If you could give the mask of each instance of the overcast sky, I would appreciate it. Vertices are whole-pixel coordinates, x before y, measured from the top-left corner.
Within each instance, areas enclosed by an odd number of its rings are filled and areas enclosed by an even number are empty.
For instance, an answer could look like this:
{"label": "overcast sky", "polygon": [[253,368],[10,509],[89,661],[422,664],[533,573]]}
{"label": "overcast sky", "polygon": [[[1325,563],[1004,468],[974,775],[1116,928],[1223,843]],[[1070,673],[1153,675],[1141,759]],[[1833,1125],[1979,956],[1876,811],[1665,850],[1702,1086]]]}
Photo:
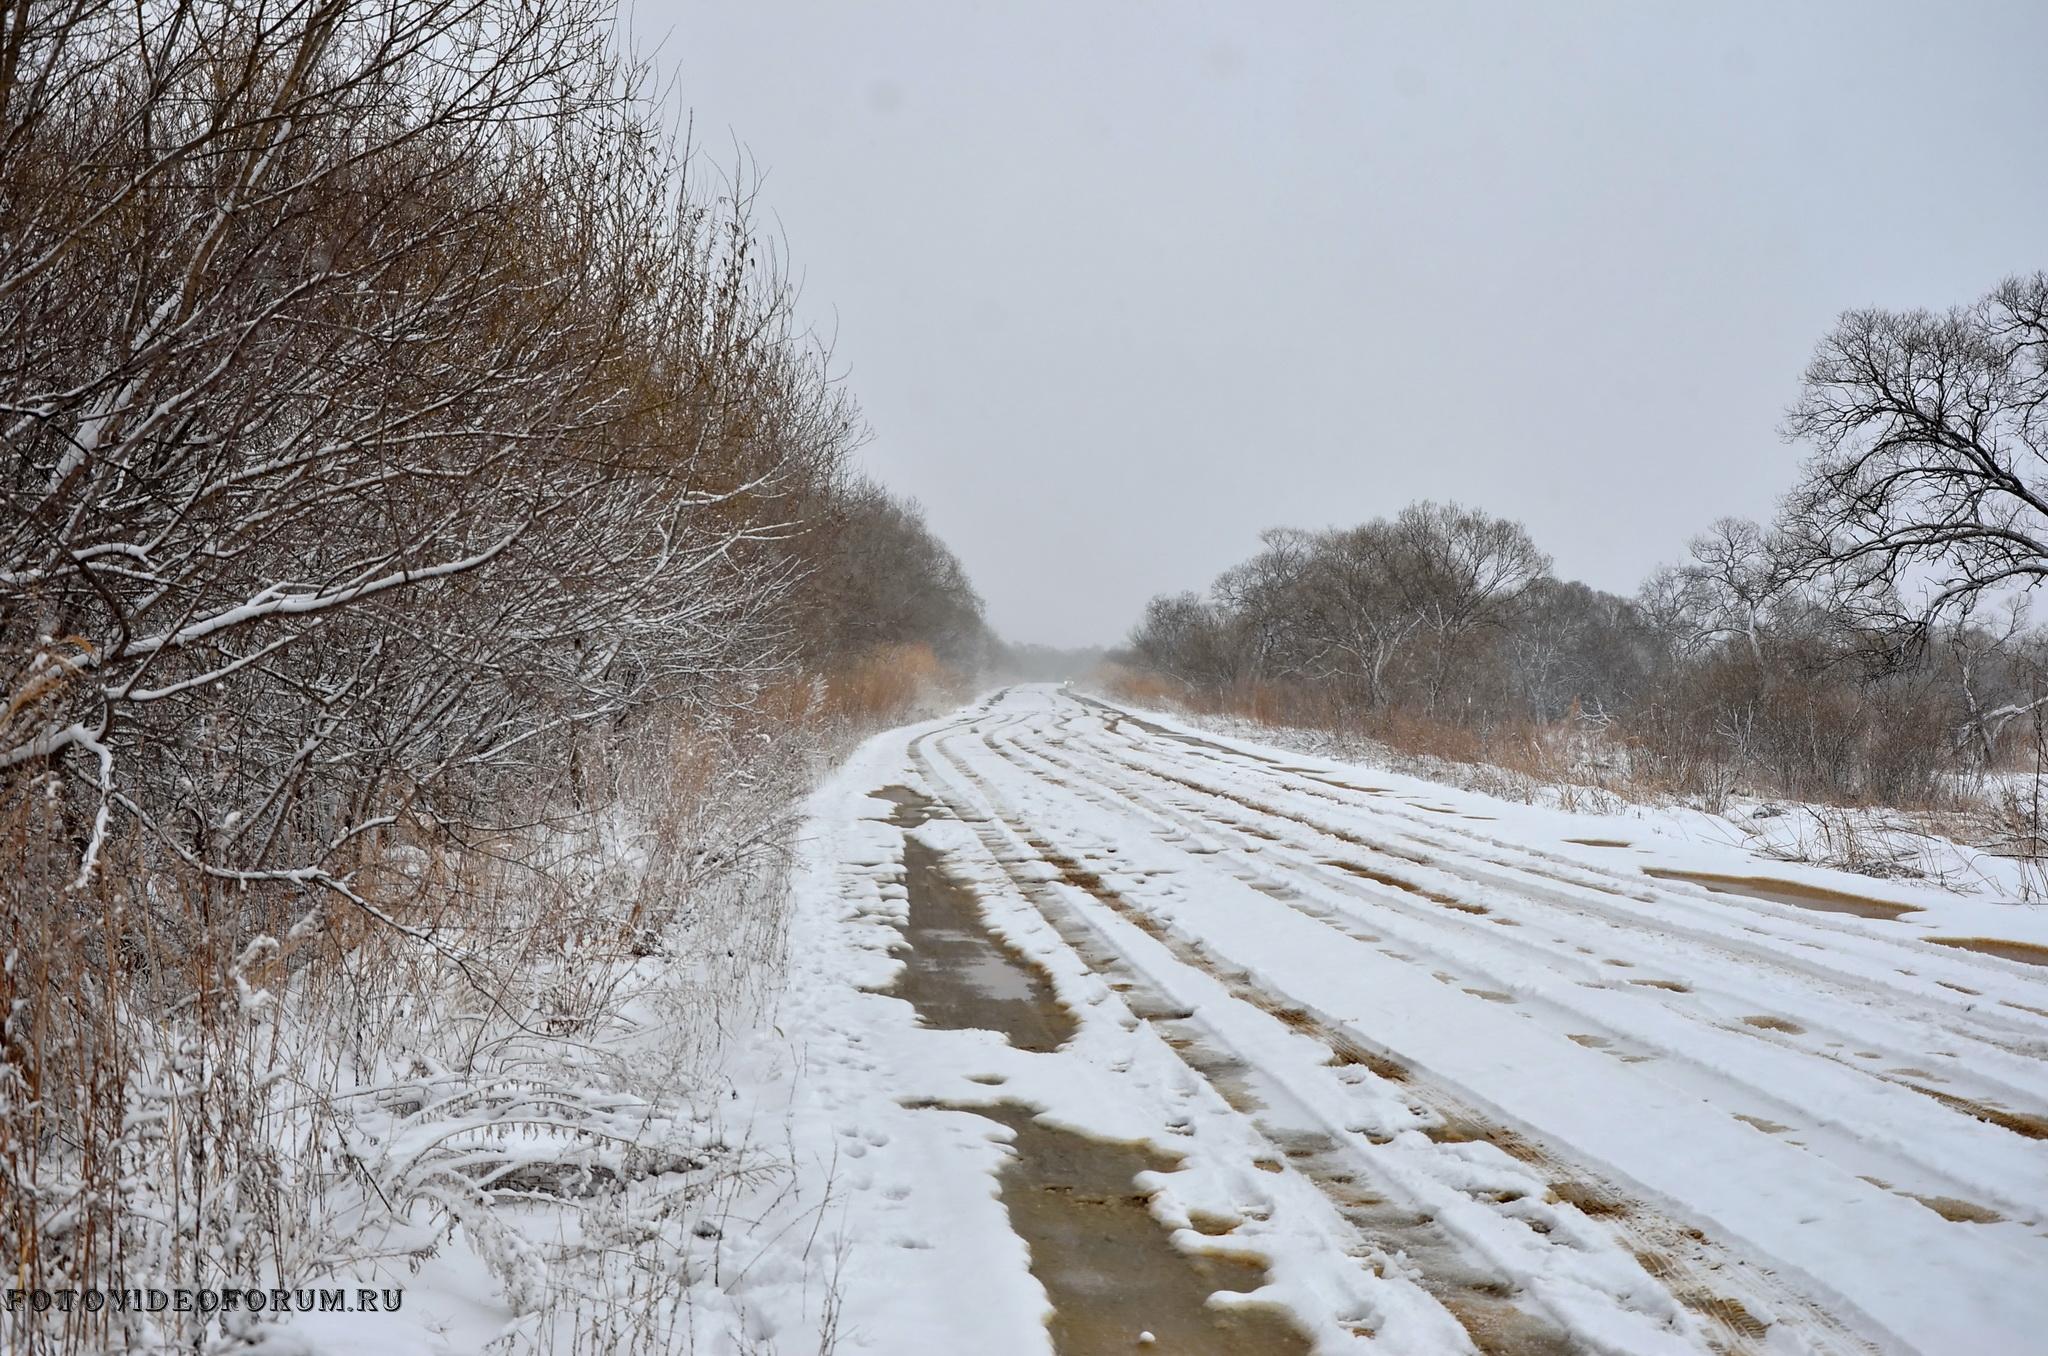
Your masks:
{"label": "overcast sky", "polygon": [[874,474],[923,502],[1011,639],[1077,644],[1120,640],[1152,593],[1199,586],[1253,550],[1263,527],[1356,524],[1420,498],[1453,499],[1525,522],[1564,575],[1624,593],[1719,515],[1765,516],[1798,462],[1776,431],[1811,347],[1843,308],[1962,303],[2012,273],[2048,265],[2048,3],[2003,4],[1176,4],[639,0],[632,18],[715,150],[740,144],[767,175],[762,197],[802,276],[805,319],[828,333],[876,435],[863,455]]}

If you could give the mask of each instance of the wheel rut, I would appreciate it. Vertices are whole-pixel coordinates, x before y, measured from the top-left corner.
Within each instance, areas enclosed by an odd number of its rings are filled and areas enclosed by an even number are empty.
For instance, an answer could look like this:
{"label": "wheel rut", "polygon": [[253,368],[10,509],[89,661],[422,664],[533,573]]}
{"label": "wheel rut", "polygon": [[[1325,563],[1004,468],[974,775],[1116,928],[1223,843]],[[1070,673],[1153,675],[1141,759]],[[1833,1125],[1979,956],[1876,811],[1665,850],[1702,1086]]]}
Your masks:
{"label": "wheel rut", "polygon": [[[974,785],[986,808],[939,794],[973,828],[990,855],[1092,970],[1110,979],[1137,1017],[1154,1025],[1164,1042],[1275,1144],[1276,1158],[1314,1183],[1358,1233],[1363,1261],[1382,1268],[1394,1257],[1459,1320],[1482,1352],[1576,1351],[1566,1326],[1534,1296],[1521,1290],[1465,1239],[1453,1237],[1413,1189],[1372,1159],[1375,1150],[1412,1128],[1438,1146],[1490,1145],[1506,1160],[1537,1172],[1544,1182],[1540,1197],[1530,1201],[1519,1187],[1499,1194],[1487,1205],[1541,1234],[1565,1217],[1573,1230],[1599,1229],[1621,1239],[1645,1275],[1695,1319],[1709,1351],[1753,1351],[1771,1324],[1754,1309],[1756,1285],[1739,1295],[1718,1287],[1713,1278],[1734,1264],[1697,1229],[1663,1219],[1547,1148],[1493,1121],[1409,1069],[1397,1056],[1256,982],[1119,895],[1094,868],[1004,813],[1000,796],[969,766],[949,756],[947,766]],[[1411,1125],[1366,1127],[1323,1124],[1233,1048],[1228,1037],[1157,984],[1098,923],[1068,901],[1035,866],[1162,945],[1175,961],[1223,985],[1231,996],[1322,1046],[1332,1076],[1375,1080],[1398,1092],[1412,1113]],[[1802,1331],[1838,1350],[1865,1350],[1827,1317],[1792,1296],[1774,1293],[1762,1308],[1800,1312]],[[948,782],[919,742],[919,769],[936,789]]]}
{"label": "wheel rut", "polygon": [[[1204,784],[1117,760],[1113,766],[1231,803],[1379,856],[1459,877],[1480,888],[1512,889],[1518,897],[1561,910],[1589,926],[1619,931],[1602,944],[1621,947],[1636,965],[1647,960],[1646,954],[1631,948],[1645,921],[1587,900],[1572,900],[1484,875],[1455,871],[1442,859],[1434,860],[1385,841],[1363,837],[1334,826],[1293,817],[1274,807]],[[2027,1108],[2034,1094],[1988,1075],[1970,1059],[1980,1095],[1967,1097],[1929,1088],[1883,1068],[1850,1064],[1860,1075],[1916,1092],[1984,1121],[2032,1138],[2040,1138],[2041,1116]],[[2014,1028],[2010,1035],[1957,1026],[1948,1010],[1928,1007],[1924,995],[1886,987],[1885,1006],[1902,1008],[1965,1047],[2020,1059],[2029,1070],[2041,1057],[2044,1042],[2038,1033]],[[1783,954],[1782,948],[1757,947],[1729,950],[1726,938],[1706,931],[1670,924],[1667,934],[1716,949],[1730,960],[1847,991],[1853,978]],[[1338,870],[1469,913],[1481,908],[1420,884],[1406,875],[1347,859],[1325,857],[1312,862],[1305,855],[1290,864],[1296,874]],[[1868,1048],[1872,1041],[1862,1024],[1815,1025],[1844,1044]],[[1043,749],[1031,753],[1077,779],[1089,779],[1090,770]],[[1257,836],[1280,843],[1274,855],[1283,859],[1306,850],[1262,830]],[[1907,1051],[1880,1046],[1891,1065],[1912,1063]],[[1150,812],[1173,818],[1183,812],[1152,804]],[[1259,826],[1227,821],[1229,828],[1245,832]],[[1143,807],[1146,801],[1127,788],[1121,793]],[[1016,760],[1000,746],[991,745],[999,756]],[[1532,944],[1521,949],[1530,954],[1546,954]]]}

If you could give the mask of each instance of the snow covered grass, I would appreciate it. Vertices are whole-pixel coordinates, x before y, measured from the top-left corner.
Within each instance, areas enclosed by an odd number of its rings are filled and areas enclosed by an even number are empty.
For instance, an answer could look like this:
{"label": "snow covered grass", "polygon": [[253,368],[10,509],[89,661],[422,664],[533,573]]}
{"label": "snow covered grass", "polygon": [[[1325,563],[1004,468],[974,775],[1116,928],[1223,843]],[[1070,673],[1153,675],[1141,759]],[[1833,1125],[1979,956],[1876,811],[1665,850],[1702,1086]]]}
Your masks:
{"label": "snow covered grass", "polygon": [[2025,902],[2048,900],[2048,839],[2042,815],[2048,796],[2039,774],[2013,773],[1950,781],[1950,794],[1940,806],[1833,805],[1790,800],[1759,793],[1727,771],[1694,775],[1692,791],[1645,771],[1631,749],[1595,722],[1576,719],[1478,732],[1410,716],[1392,716],[1378,736],[1324,727],[1270,723],[1241,713],[1193,711],[1163,684],[1133,686],[1134,676],[1117,674],[1105,692],[1132,709],[1241,739],[1397,772],[1511,802],[1595,815],[1663,814],[1694,822],[1697,831],[1779,861],[1810,864],[1885,879],[1921,880],[1962,893],[1988,894]]}
{"label": "snow covered grass", "polygon": [[7,1021],[0,1061],[0,1217],[21,1289],[364,1287],[405,1291],[399,1313],[86,1313],[0,1313],[0,1347],[15,1350],[293,1349],[687,1351],[746,1325],[722,1291],[746,1260],[725,1243],[732,1213],[789,1177],[780,1121],[740,1098],[729,1060],[772,1009],[785,959],[788,851],[798,798],[838,727],[757,729],[728,750],[681,736],[644,735],[584,771],[592,812],[486,842],[448,843],[423,830],[369,844],[357,881],[379,916],[339,900],[295,921],[286,900],[110,862],[97,895],[80,899],[38,875],[38,806],[13,806],[7,954],[0,985]]}

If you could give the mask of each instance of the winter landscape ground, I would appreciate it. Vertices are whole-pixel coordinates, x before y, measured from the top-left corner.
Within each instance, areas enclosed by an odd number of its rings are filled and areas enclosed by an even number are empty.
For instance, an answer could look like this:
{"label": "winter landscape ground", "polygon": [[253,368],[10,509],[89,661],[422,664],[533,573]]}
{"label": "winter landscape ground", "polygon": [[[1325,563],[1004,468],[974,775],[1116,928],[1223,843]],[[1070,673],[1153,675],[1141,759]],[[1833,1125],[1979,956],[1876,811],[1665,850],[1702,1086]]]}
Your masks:
{"label": "winter landscape ground", "polygon": [[2048,10],[2023,0],[1667,6],[700,0],[14,0],[0,25],[0,1356],[1573,1356],[2013,1356],[2048,1352],[2048,284],[2039,248]]}
{"label": "winter landscape ground", "polygon": [[[1210,735],[1055,687],[1026,685],[865,744],[810,801],[785,1009],[795,1148],[844,1262],[834,1315],[840,1351],[1037,1352],[1061,1350],[1213,1352],[2032,1352],[2048,1313],[2048,911],[1790,866],[1713,842],[1682,814],[1573,815]],[[766,1330],[808,1350],[801,1285],[760,1300]],[[1085,1241],[1111,1227],[1073,1213],[1131,1211],[1130,1240],[1091,1253]],[[1122,1155],[1095,1178],[1087,1154]],[[804,1274],[786,1241],[783,1275]]]}

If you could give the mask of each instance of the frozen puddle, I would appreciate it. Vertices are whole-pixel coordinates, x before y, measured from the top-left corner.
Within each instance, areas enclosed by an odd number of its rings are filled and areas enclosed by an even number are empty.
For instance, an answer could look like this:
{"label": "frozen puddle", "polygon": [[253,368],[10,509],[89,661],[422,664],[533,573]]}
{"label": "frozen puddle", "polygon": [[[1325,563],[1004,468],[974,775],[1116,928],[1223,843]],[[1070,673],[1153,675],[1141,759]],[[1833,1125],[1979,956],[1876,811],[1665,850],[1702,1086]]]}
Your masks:
{"label": "frozen puddle", "polygon": [[996,1121],[1014,1132],[1013,1156],[1000,1175],[1001,1196],[1013,1227],[1029,1248],[1031,1268],[1054,1308],[1047,1325],[1058,1356],[1100,1356],[1144,1350],[1188,1356],[1305,1356],[1312,1346],[1276,1309],[1256,1303],[1211,1303],[1218,1292],[1248,1293],[1266,1284],[1265,1269],[1256,1261],[1218,1254],[1187,1254],[1176,1249],[1148,1209],[1149,1194],[1135,1184],[1139,1173],[1172,1171],[1180,1162],[1137,1144],[1096,1139],[1048,1126],[1026,1107],[960,1108]]}
{"label": "frozen puddle", "polygon": [[1737,895],[1821,911],[1843,913],[1869,919],[1895,919],[1920,910],[1916,906],[1871,899],[1795,882],[1771,878],[1722,875],[1663,868],[1643,867],[1644,873],[1658,879],[1682,881],[1696,884],[1716,893]]}

